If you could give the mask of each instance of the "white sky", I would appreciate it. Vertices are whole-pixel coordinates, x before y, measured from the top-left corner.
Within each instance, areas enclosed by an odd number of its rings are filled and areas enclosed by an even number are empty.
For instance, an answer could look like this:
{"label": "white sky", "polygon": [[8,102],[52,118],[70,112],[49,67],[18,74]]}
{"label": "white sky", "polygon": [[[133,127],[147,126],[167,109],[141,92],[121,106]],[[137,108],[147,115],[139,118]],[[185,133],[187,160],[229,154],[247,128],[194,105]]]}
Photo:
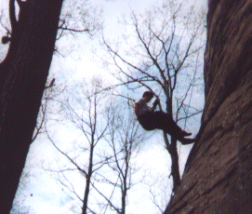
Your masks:
{"label": "white sky", "polygon": [[[45,172],[42,167],[44,161],[53,163],[59,156],[48,140],[44,136],[39,136],[37,140],[31,145],[27,159],[26,168],[32,176],[28,178],[25,191],[21,193],[24,197],[18,200],[24,206],[30,208],[30,213],[39,214],[52,213],[56,214],[69,213],[70,201],[68,197],[62,192],[62,189],[49,172]],[[91,41],[87,35],[79,35],[74,37],[74,41],[69,41],[68,37],[64,38],[58,43],[63,47],[69,48],[69,43],[74,45],[73,52],[68,56],[64,58],[54,55],[49,78],[56,77],[56,84],[66,84],[70,87],[81,81],[88,76],[95,74],[102,75],[106,80],[106,71],[102,69],[102,66],[97,59],[97,54],[99,54],[99,49],[95,55],[92,50],[96,49],[97,42],[95,39]],[[129,16],[132,10],[143,13],[147,9],[153,4],[157,5],[161,0],[157,1],[151,0],[114,0],[108,1],[100,0],[96,0],[91,3],[102,7],[104,16],[105,36],[110,39],[116,39],[125,30],[123,25],[118,24],[118,20]],[[171,193],[171,181],[166,179],[169,175],[170,161],[170,157],[162,144],[155,143],[143,147],[137,159],[139,164],[144,166],[151,176],[158,175],[161,183],[165,179],[168,187],[161,192],[167,200]],[[146,187],[139,185],[129,193],[129,201],[131,204],[128,208],[128,213],[139,213],[147,214],[160,213],[150,204],[151,200],[146,193]],[[187,156],[192,146],[182,146],[178,146],[180,156],[181,170],[183,171]],[[196,7],[200,8],[201,5],[207,7],[206,0],[202,1],[197,1]],[[7,0],[0,2],[0,8],[5,8]],[[64,139],[71,139],[71,136],[64,135]],[[196,135],[197,128],[192,130]],[[161,138],[159,142],[164,142]]]}

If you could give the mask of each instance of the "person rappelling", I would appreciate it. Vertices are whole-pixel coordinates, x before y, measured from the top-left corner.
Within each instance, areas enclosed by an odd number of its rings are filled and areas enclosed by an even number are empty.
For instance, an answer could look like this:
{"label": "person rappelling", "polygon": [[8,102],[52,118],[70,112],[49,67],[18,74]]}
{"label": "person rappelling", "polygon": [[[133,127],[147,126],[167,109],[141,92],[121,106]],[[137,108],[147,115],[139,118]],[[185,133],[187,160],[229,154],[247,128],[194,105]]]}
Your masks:
{"label": "person rappelling", "polygon": [[158,98],[154,101],[152,109],[146,104],[153,98],[154,94],[154,93],[150,91],[145,91],[141,99],[135,103],[134,108],[135,113],[138,120],[141,125],[144,129],[148,131],[156,129],[160,129],[164,131],[166,133],[174,137],[178,140],[184,145],[193,143],[196,139],[186,138],[184,137],[189,136],[192,134],[183,130],[178,126],[170,115],[162,111],[154,111],[156,107],[160,102]]}

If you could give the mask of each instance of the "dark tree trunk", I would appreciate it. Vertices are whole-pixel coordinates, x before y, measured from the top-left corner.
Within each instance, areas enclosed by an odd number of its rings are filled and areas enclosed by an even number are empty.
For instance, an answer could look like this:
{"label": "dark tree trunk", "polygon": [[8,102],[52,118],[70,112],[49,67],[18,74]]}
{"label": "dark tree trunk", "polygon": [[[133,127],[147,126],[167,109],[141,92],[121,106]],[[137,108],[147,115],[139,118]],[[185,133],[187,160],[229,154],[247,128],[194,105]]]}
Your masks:
{"label": "dark tree trunk", "polygon": [[180,179],[179,166],[179,162],[177,150],[177,142],[176,144],[177,140],[176,139],[172,137],[171,140],[171,144],[170,148],[171,152],[170,151],[171,158],[172,162],[171,160],[172,165],[171,170],[171,174],[173,178],[173,191],[174,193],[180,184]]}
{"label": "dark tree trunk", "polygon": [[171,137],[171,144],[169,144],[169,141],[166,133],[164,132],[163,131],[164,141],[165,139],[166,148],[171,157],[171,175],[173,178],[173,193],[177,189],[180,184],[179,164],[179,160],[177,150],[177,140],[173,137]]}
{"label": "dark tree trunk", "polygon": [[16,21],[13,15],[14,7],[14,0],[10,0],[10,16],[12,27],[12,32],[10,48],[6,58],[0,65],[0,172],[1,176],[0,187],[0,203],[1,213],[9,213],[15,194],[31,141],[34,128],[36,124],[36,120],[40,105],[45,83],[52,58],[57,30],[60,11],[62,4],[62,0],[28,0],[24,2],[18,1],[20,4],[20,11],[18,20]]}

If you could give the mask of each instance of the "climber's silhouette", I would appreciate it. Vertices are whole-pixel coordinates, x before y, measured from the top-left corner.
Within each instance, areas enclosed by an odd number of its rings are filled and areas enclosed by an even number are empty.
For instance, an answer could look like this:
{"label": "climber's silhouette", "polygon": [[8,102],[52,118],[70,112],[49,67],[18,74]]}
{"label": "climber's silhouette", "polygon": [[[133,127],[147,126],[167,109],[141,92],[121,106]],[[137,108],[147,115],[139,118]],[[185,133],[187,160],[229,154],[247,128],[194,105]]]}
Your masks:
{"label": "climber's silhouette", "polygon": [[174,137],[178,140],[183,144],[189,144],[193,143],[196,139],[185,138],[185,136],[188,136],[192,134],[182,130],[174,121],[170,115],[161,111],[154,111],[156,107],[159,103],[159,99],[156,99],[154,103],[152,108],[148,107],[147,104],[153,97],[154,93],[150,91],[146,91],[145,93],[144,91],[143,97],[137,102],[136,102],[134,107],[135,113],[139,122],[145,130],[148,130],[161,129],[167,133]]}

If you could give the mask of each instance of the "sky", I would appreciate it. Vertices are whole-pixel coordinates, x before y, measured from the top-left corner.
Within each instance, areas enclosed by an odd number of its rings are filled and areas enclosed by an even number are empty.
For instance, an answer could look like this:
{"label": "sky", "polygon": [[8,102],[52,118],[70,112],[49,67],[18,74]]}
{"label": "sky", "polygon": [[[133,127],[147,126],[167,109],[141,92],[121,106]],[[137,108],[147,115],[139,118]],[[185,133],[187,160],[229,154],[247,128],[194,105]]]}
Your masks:
{"label": "sky", "polygon": [[[69,210],[72,204],[71,200],[64,192],[52,173],[44,170],[49,165],[53,165],[60,160],[60,156],[45,136],[41,135],[31,144],[24,172],[27,172],[29,176],[23,178],[25,185],[19,189],[15,203],[20,204],[20,206],[34,214],[55,213],[70,213]],[[83,79],[91,79],[93,74],[105,76],[107,82],[112,81],[111,77],[106,74],[107,72],[99,59],[103,52],[99,50],[99,41],[87,35],[83,34],[79,35],[67,36],[58,41],[56,47],[58,45],[60,53],[63,53],[64,57],[56,54],[53,58],[48,79],[48,83],[52,78],[56,78],[56,84],[61,87],[67,85],[70,91],[74,89],[75,85],[83,81]],[[123,18],[130,17],[131,10],[142,14],[146,9],[150,9],[152,5],[163,1],[145,0],[96,0],[91,3],[95,9],[98,5],[103,11],[104,36],[112,41],[117,39],[124,33],[125,29],[121,23]],[[150,143],[142,146],[137,158],[137,162],[139,166],[143,166],[149,176],[157,179],[156,184],[162,183],[167,188],[163,191],[156,193],[167,199],[162,202],[165,207],[171,193],[172,181],[167,179],[170,173],[170,158],[162,143]],[[128,213],[142,213],[147,214],[160,213],[152,203],[147,189],[145,185],[136,185],[129,194],[129,200]],[[186,160],[192,146],[182,146],[178,142],[178,151],[180,158],[180,169],[182,173]],[[62,137],[62,142],[71,142],[71,134],[66,134],[68,130],[64,130],[64,126],[57,128],[61,129]],[[198,10],[202,5],[206,11],[207,5],[206,0],[198,2],[195,5]],[[0,2],[0,7],[4,9],[8,1],[6,0]],[[190,127],[193,133],[197,134],[197,127]],[[202,103],[204,98],[199,91],[199,99]],[[155,137],[160,138],[159,142],[162,142],[162,136],[157,134]],[[0,48],[6,48],[2,44]],[[1,29],[0,33],[4,32]],[[190,3],[193,1],[186,1]]]}

